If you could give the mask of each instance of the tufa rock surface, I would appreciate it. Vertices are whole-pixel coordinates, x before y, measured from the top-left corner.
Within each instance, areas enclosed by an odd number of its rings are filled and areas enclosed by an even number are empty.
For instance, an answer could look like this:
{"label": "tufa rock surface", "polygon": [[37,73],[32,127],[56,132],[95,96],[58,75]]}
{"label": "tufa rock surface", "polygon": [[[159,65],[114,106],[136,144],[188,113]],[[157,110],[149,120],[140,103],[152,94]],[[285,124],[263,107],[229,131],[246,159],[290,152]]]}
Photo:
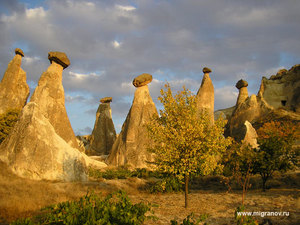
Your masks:
{"label": "tufa rock surface", "polygon": [[152,75],[145,73],[144,73],[140,75],[133,80],[133,85],[136,87],[141,87],[146,85],[151,82],[153,78],[152,79]]}
{"label": "tufa rock surface", "polygon": [[24,54],[22,50],[17,48],[15,51],[16,54],[9,64],[5,72],[0,85],[0,114],[5,113],[7,110],[16,108],[17,109],[22,109],[25,105],[27,101],[29,94],[29,87],[26,81],[26,73],[21,67],[22,58]]}
{"label": "tufa rock surface", "polygon": [[112,102],[112,97],[105,97],[99,100],[101,101],[99,102],[104,103],[108,103]]}
{"label": "tufa rock surface", "polygon": [[210,117],[212,122],[214,121],[214,87],[210,78],[209,74],[211,71],[212,70],[204,66],[203,71],[204,74],[201,85],[197,93],[196,97],[197,107],[200,113],[201,112],[206,112],[208,113]]}
{"label": "tufa rock surface", "polygon": [[68,119],[64,105],[64,91],[62,85],[62,73],[63,67],[52,60],[52,63],[47,70],[41,77],[30,102],[22,110],[19,121],[15,125],[11,133],[0,146],[0,159],[5,162],[14,173],[22,177],[38,180],[43,180],[84,181],[87,179],[86,171],[88,166],[103,168],[106,164],[93,160],[77,149],[78,144]]}
{"label": "tufa rock surface", "polygon": [[48,58],[50,61],[50,63],[55,62],[63,67],[63,69],[67,68],[70,64],[70,62],[66,54],[62,52],[57,52],[57,51],[55,52],[49,52],[48,54]]}
{"label": "tufa rock surface", "polygon": [[114,125],[112,120],[110,103],[113,99],[110,97],[105,97],[107,98],[103,98],[99,101],[103,102],[99,105],[96,115],[96,119],[93,131],[92,132],[90,139],[89,153],[93,155],[107,155],[110,153],[112,146],[115,141],[116,137],[116,133]]}
{"label": "tufa rock surface", "polygon": [[55,130],[38,105],[34,102],[30,102],[23,109],[20,119],[16,124],[11,133],[0,146],[0,159],[7,164],[14,173],[21,177],[37,180],[47,180],[78,181],[87,181],[87,167],[89,166],[99,168],[107,167],[105,164],[91,159],[87,156],[71,146],[55,132]]}
{"label": "tufa rock surface", "polygon": [[62,78],[63,66],[52,60],[50,65],[47,70],[41,76],[37,86],[31,98],[30,102],[36,103],[45,117],[47,118],[54,128],[56,133],[61,137],[69,144],[74,148],[80,149],[75,135],[66,112],[65,103],[64,89],[62,83]]}
{"label": "tufa rock surface", "polygon": [[240,79],[242,80],[239,80],[236,84],[236,88],[239,89],[239,94],[237,100],[236,105],[243,103],[249,96],[248,95],[248,89],[247,91],[248,82],[244,80]]}
{"label": "tufa rock surface", "polygon": [[249,145],[253,148],[257,148],[258,147],[257,138],[258,136],[255,129],[253,127],[250,122],[246,120],[244,124],[245,128],[245,136],[243,140],[242,139],[242,144],[243,146],[248,145]]}
{"label": "tufa rock surface", "polygon": [[147,85],[136,88],[134,96],[133,102],[125,121],[122,127],[122,129],[115,142],[113,145],[111,152],[106,161],[110,165],[120,166],[124,165],[128,165],[134,168],[146,168],[151,166],[146,162],[153,162],[154,158],[153,154],[147,151],[147,144],[151,144],[151,140],[149,140],[147,130],[144,125],[149,121],[153,114],[158,114],[154,103],[150,95],[149,90]]}
{"label": "tufa rock surface", "polygon": [[289,70],[283,69],[279,70],[277,74],[270,77],[270,79],[263,77],[261,83],[260,89],[258,93],[258,97],[263,97],[267,103],[276,109],[283,109],[292,111],[300,113],[300,64],[294,66]]}

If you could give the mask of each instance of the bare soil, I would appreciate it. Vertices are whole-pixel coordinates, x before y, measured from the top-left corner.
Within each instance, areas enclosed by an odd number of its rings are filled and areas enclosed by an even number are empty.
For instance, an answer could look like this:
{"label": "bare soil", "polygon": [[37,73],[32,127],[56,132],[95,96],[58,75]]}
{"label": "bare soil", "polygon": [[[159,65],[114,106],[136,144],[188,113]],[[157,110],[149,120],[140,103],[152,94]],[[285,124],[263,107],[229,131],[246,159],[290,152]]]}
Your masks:
{"label": "bare soil", "polygon": [[[53,204],[64,201],[78,199],[83,196],[89,191],[93,190],[96,193],[101,193],[104,195],[119,189],[125,190],[134,203],[141,202],[149,202],[153,204],[154,215],[159,219],[155,221],[149,220],[144,224],[170,224],[170,220],[175,219],[181,221],[188,215],[193,212],[196,216],[203,214],[209,214],[209,218],[205,221],[209,224],[228,225],[235,224],[234,219],[234,214],[235,210],[241,203],[241,191],[237,190],[227,193],[226,187],[216,178],[201,179],[193,183],[191,192],[189,195],[189,209],[184,208],[184,193],[158,194],[150,194],[141,188],[146,184],[146,180],[135,178],[131,178],[120,180],[105,180],[91,181],[82,183],[76,182],[69,183],[63,182],[35,181],[20,178],[13,174],[7,169],[6,165],[0,162],[0,224],[6,224],[18,218],[31,216],[37,214],[41,208]],[[294,173],[271,180],[270,184],[275,187],[263,193],[260,189],[255,189],[251,190],[247,193],[245,205],[247,211],[258,211],[289,212],[289,216],[275,217],[254,217],[261,223],[266,219],[270,220],[272,224],[289,225],[294,225],[299,224],[300,218],[300,173]]]}

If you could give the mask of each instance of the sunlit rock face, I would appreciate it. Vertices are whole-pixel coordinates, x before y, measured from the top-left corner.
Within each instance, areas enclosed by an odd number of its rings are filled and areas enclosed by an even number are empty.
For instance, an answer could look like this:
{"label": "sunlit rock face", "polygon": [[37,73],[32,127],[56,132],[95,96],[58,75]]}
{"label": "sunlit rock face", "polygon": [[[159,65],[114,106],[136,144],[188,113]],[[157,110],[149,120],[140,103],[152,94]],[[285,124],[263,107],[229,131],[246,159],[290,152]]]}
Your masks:
{"label": "sunlit rock face", "polygon": [[110,103],[113,99],[110,97],[105,97],[107,98],[102,98],[100,101],[101,103],[98,108],[96,115],[96,119],[93,131],[92,132],[90,139],[89,154],[94,155],[108,155],[110,152],[114,142],[115,142],[116,138],[116,133],[112,118],[111,111]]}
{"label": "sunlit rock face", "polygon": [[202,69],[204,74],[201,85],[198,91],[196,96],[197,108],[199,112],[204,112],[208,113],[209,117],[213,124],[214,120],[214,87],[210,78],[209,73],[211,73],[211,69],[210,69],[206,67]]}
{"label": "sunlit rock face", "polygon": [[10,61],[0,84],[0,114],[4,113],[10,109],[22,109],[25,105],[27,101],[29,94],[29,87],[26,81],[26,72],[21,68],[22,58],[24,55],[23,51],[20,48],[15,49],[15,54],[14,58]]}
{"label": "sunlit rock face", "polygon": [[300,113],[300,64],[293,66],[290,70],[283,69],[278,71],[276,75],[273,75],[268,79],[264,77],[262,78],[261,85],[258,95],[264,98],[267,103],[272,106],[276,109],[283,109],[292,111]]}
{"label": "sunlit rock face", "polygon": [[6,163],[13,172],[22,177],[38,180],[44,180],[85,181],[87,178],[87,167],[92,166],[101,168],[107,166],[103,163],[94,161],[89,158],[83,153],[76,148],[77,141],[73,142],[73,135],[75,137],[66,113],[64,105],[64,93],[62,85],[62,72],[64,67],[53,60],[50,61],[52,62],[47,71],[42,74],[37,87],[29,103],[22,110],[19,120],[15,125],[12,131],[0,146],[0,160]]}
{"label": "sunlit rock face", "polygon": [[29,102],[33,102],[37,104],[44,115],[47,118],[54,128],[56,133],[61,137],[69,144],[73,147],[79,149],[79,146],[76,137],[72,128],[66,111],[65,104],[65,100],[64,89],[62,83],[62,77],[63,69],[67,67],[70,63],[65,53],[59,52],[49,52],[48,57],[51,63],[51,64],[48,68],[41,76],[37,86]]}
{"label": "sunlit rock face", "polygon": [[[122,129],[115,142],[112,148],[112,150],[106,162],[110,165],[120,166],[123,165],[128,165],[134,168],[146,168],[150,165],[146,163],[154,160],[153,154],[148,152],[147,149],[148,143],[150,142],[145,125],[149,121],[153,114],[158,114],[154,103],[150,95],[147,83],[142,86],[138,85],[136,90],[134,96],[133,102],[125,121],[122,127]],[[152,75],[151,78],[152,81]]]}

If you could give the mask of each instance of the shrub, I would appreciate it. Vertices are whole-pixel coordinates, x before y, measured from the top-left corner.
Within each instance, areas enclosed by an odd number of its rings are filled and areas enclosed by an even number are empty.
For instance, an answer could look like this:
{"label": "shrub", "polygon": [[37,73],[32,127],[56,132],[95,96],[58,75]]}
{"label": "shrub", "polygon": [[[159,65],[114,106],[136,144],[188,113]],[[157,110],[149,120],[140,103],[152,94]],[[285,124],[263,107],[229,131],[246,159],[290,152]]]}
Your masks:
{"label": "shrub", "polygon": [[142,224],[148,217],[144,214],[150,210],[150,205],[142,203],[132,204],[125,192],[121,191],[109,195],[104,199],[93,193],[85,196],[78,201],[64,202],[42,209],[42,214],[30,219],[22,219],[12,223],[12,225],[51,224],[60,224],[77,225],[88,224],[92,225],[95,224],[99,225],[103,224],[113,224],[136,225]]}
{"label": "shrub", "polygon": [[198,217],[198,218],[194,216],[194,214],[192,213],[186,217],[183,221],[183,222],[179,224],[175,219],[170,221],[171,223],[171,225],[197,225],[201,222],[203,222],[208,218],[208,214],[203,214]]}
{"label": "shrub", "polygon": [[0,142],[1,144],[8,135],[14,126],[15,124],[18,120],[19,114],[20,114],[20,110],[18,109],[10,109],[5,113],[0,115]]}
{"label": "shrub", "polygon": [[147,188],[150,193],[165,193],[176,192],[180,192],[184,190],[183,184],[177,177],[171,176],[167,176],[155,182],[149,182],[148,184],[148,188]]}
{"label": "shrub", "polygon": [[238,206],[235,212],[235,217],[237,225],[258,225],[258,221],[256,220],[254,220],[254,218],[248,215],[239,215],[240,212],[244,212],[245,211],[245,207],[243,205],[239,207]]}

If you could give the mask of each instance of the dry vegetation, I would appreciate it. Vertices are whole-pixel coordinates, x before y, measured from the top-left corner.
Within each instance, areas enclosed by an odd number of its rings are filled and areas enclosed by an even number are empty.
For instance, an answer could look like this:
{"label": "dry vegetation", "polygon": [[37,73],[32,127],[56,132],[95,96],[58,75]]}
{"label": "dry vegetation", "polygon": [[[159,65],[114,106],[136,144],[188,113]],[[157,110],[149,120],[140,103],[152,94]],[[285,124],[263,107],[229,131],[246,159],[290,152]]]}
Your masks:
{"label": "dry vegetation", "polygon": [[[176,218],[180,221],[192,212],[197,216],[205,213],[210,215],[206,221],[209,224],[234,224],[234,211],[240,205],[241,199],[241,195],[240,191],[234,191],[228,194],[225,187],[221,184],[218,177],[210,177],[194,181],[190,195],[190,208],[184,209],[184,193],[160,194],[149,194],[140,188],[147,182],[145,180],[137,178],[131,178],[120,180],[110,180],[92,181],[84,183],[71,183],[40,181],[32,181],[19,178],[11,173],[3,163],[0,163],[0,224],[7,224],[11,221],[17,218],[30,216],[39,212],[39,209],[45,206],[63,201],[77,199],[86,194],[88,190],[93,190],[97,193],[107,194],[118,189],[123,189],[128,193],[130,198],[134,203],[142,201],[151,203],[158,206],[153,208],[158,221],[147,221],[146,224],[170,224],[170,220]],[[270,182],[275,188],[263,193],[258,187],[258,178],[254,180],[254,189],[249,191],[246,198],[246,207],[247,211],[286,211],[290,212],[290,217],[273,217],[257,218],[260,222],[264,219],[270,219],[273,224],[298,224],[300,216],[300,190],[299,186],[300,180],[300,173],[294,173],[288,175],[282,176],[278,174],[276,179],[270,180]]]}

